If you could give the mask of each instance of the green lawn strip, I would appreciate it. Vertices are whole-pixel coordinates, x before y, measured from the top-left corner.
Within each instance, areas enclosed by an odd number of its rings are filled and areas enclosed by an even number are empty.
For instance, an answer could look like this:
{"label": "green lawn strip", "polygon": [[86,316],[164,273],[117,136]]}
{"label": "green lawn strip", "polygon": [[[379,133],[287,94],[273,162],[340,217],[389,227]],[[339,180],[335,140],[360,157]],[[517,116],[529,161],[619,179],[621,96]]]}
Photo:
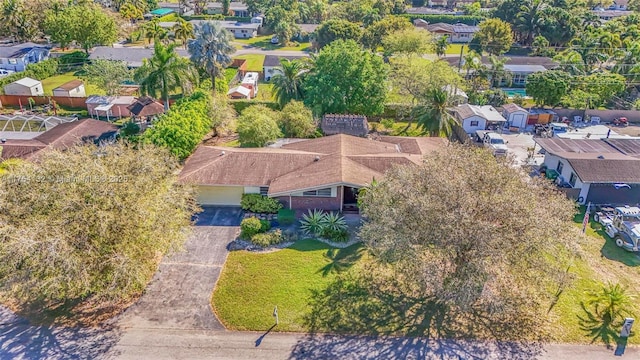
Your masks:
{"label": "green lawn strip", "polygon": [[262,83],[262,82],[258,84],[258,94],[254,99],[254,100],[259,101],[274,101],[273,92],[273,84],[271,83]]}
{"label": "green lawn strip", "polygon": [[[586,317],[581,305],[589,299],[587,292],[598,289],[607,282],[619,283],[628,287],[628,294],[637,295],[640,290],[640,257],[616,246],[613,240],[602,231],[602,226],[591,218],[587,231],[587,240],[582,246],[582,255],[574,261],[569,271],[574,275],[574,279],[560,297],[552,312],[553,316],[551,327],[552,335],[555,341],[571,343],[590,343],[592,339],[585,330],[581,328],[579,317]],[[581,227],[584,211],[584,206],[574,219],[575,225]],[[631,310],[635,312],[636,316],[640,315],[640,305],[636,298],[634,302],[635,306]],[[633,336],[629,338],[629,344],[640,344],[640,336]]]}
{"label": "green lawn strip", "polygon": [[266,35],[262,36],[258,36],[253,38],[245,39],[234,39],[235,42],[260,48],[266,50],[272,50],[295,51],[305,51],[310,49],[311,45],[309,42],[298,43],[294,43],[290,46],[283,46],[280,44],[272,44],[271,41],[272,35]]}
{"label": "green lawn strip", "polygon": [[265,57],[265,55],[261,54],[246,54],[244,55],[240,55],[235,58],[240,59],[246,59],[248,63],[247,64],[247,71],[253,71],[262,72],[263,70],[263,65]]}
{"label": "green lawn strip", "polygon": [[225,80],[227,84],[230,83],[237,74],[238,72],[238,70],[234,68],[226,68],[224,74]]}
{"label": "green lawn strip", "polygon": [[[331,267],[331,261],[325,256],[332,247],[314,240],[303,240],[296,243],[289,248],[269,253],[253,253],[245,251],[238,251],[230,253],[212,298],[212,304],[218,316],[227,328],[237,330],[253,330],[260,331],[268,329],[274,324],[273,312],[274,306],[278,306],[280,323],[275,331],[305,331],[304,316],[310,310],[308,306],[312,290],[321,290],[327,287],[337,274],[329,272],[324,276],[323,268]],[[347,253],[356,252],[362,245],[358,244],[339,251]]]}
{"label": "green lawn strip", "polygon": [[45,94],[48,95],[52,95],[54,89],[70,81],[78,79],[83,81],[85,87],[85,91],[87,96],[94,95],[103,95],[107,92],[90,83],[75,76],[73,72],[66,72],[68,73],[61,74],[54,76],[41,80]]}
{"label": "green lawn strip", "polygon": [[401,136],[416,137],[425,136],[423,130],[419,128],[415,122],[414,122],[407,128],[408,122],[393,122],[391,129],[386,128],[382,123],[376,122],[369,122],[369,126],[370,130],[376,129],[381,132],[388,132],[389,135],[394,136]]}

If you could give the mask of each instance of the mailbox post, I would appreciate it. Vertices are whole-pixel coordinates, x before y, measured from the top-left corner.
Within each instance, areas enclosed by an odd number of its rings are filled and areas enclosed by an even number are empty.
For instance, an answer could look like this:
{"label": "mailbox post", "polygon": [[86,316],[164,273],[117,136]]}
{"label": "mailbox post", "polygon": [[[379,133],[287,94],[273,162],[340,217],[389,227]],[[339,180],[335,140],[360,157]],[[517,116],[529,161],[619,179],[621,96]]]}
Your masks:
{"label": "mailbox post", "polygon": [[634,319],[632,318],[626,318],[623,324],[622,329],[620,335],[621,338],[628,338],[631,332],[631,329],[634,322]]}

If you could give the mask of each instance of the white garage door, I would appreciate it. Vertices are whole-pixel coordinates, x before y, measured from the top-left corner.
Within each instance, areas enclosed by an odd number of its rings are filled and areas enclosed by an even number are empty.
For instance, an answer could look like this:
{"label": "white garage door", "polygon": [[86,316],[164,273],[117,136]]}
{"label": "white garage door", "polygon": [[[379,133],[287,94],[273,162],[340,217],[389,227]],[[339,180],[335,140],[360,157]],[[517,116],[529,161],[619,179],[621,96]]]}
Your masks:
{"label": "white garage door", "polygon": [[239,207],[244,188],[232,186],[225,187],[221,186],[198,186],[198,195],[197,199],[200,205],[235,205]]}

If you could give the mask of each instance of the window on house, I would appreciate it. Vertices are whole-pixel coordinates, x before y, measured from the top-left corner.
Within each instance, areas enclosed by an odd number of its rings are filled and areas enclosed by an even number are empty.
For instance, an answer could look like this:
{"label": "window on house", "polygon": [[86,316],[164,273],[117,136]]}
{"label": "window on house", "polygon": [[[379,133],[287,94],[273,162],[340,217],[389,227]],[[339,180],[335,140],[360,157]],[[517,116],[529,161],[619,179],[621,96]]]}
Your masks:
{"label": "window on house", "polygon": [[331,188],[324,188],[326,189],[322,189],[307,191],[303,192],[303,196],[308,196],[327,197],[331,197]]}
{"label": "window on house", "polygon": [[268,193],[269,187],[260,187],[260,194],[264,196],[266,196]]}
{"label": "window on house", "polygon": [[572,187],[576,187],[575,186],[577,180],[577,177],[575,173],[572,172],[570,178],[569,182]]}
{"label": "window on house", "polygon": [[8,63],[11,64],[17,64],[17,59],[8,59]]}
{"label": "window on house", "polygon": [[560,175],[561,174],[562,174],[563,167],[563,163],[560,161],[559,161],[557,166],[556,169]]}
{"label": "window on house", "polygon": [[470,126],[477,126],[479,125],[479,121],[471,121],[470,124]]}

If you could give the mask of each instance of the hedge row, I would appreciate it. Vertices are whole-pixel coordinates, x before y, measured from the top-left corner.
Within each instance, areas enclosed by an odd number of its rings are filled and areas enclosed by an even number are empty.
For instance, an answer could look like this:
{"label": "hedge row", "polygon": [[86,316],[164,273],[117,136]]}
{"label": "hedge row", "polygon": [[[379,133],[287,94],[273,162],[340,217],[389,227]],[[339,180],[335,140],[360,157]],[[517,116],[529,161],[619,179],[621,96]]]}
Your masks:
{"label": "hedge row", "polygon": [[42,80],[57,74],[59,65],[58,59],[51,58],[35,64],[31,64],[27,66],[26,70],[21,72],[17,72],[6,77],[0,78],[0,90],[6,85],[26,77],[32,78],[38,80]]}
{"label": "hedge row", "polygon": [[263,105],[271,109],[276,111],[280,110],[279,105],[274,102],[263,101],[243,100],[231,100],[230,103],[234,109],[237,113],[241,113],[245,109],[250,106],[257,105]]}

